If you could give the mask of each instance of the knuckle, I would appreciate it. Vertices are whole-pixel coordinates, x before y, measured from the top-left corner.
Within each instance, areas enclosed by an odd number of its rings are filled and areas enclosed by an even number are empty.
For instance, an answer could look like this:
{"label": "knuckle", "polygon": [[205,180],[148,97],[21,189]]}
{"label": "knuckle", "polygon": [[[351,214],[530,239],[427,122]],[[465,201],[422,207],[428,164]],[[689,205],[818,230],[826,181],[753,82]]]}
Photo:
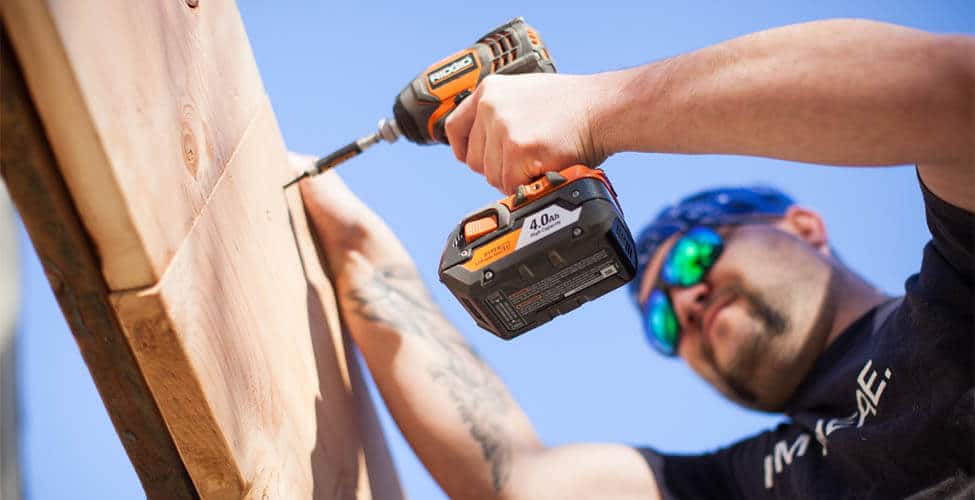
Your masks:
{"label": "knuckle", "polygon": [[521,151],[531,151],[539,149],[541,145],[541,141],[537,137],[521,132],[512,131],[510,135],[510,143],[516,148]]}
{"label": "knuckle", "polygon": [[478,108],[477,110],[478,114],[487,114],[492,113],[496,111],[496,105],[495,101],[488,96],[483,96],[478,102]]}
{"label": "knuckle", "polygon": [[486,93],[489,89],[493,88],[497,80],[497,74],[491,73],[486,76],[478,85],[478,90],[482,93]]}

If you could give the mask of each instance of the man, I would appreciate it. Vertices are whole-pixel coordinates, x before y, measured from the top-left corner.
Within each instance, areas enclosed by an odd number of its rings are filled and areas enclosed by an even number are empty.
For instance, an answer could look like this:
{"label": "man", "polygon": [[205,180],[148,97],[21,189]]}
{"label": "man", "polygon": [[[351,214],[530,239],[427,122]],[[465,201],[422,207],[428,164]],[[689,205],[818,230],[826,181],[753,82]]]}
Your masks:
{"label": "man", "polygon": [[933,239],[926,247],[920,273],[907,281],[905,297],[889,299],[843,265],[832,252],[822,218],[773,189],[723,189],[700,193],[663,212],[640,236],[641,269],[633,288],[650,341],[667,355],[677,355],[730,399],[746,406],[789,415],[787,424],[703,456],[671,456],[609,443],[545,448],[526,417],[498,379],[436,310],[397,238],[332,173],[301,185],[307,209],[322,241],[346,325],[363,354],[390,411],[413,448],[443,489],[454,498],[841,498],[972,495],[975,400],[973,396],[973,237],[975,201],[975,103],[975,40],[969,37],[939,36],[875,22],[839,20],[796,25],[754,34],[664,61],[624,71],[587,76],[539,75],[488,78],[453,114],[446,128],[455,155],[505,193],[547,170],[579,162],[595,166],[616,151],[741,154],[838,165],[916,165]]}

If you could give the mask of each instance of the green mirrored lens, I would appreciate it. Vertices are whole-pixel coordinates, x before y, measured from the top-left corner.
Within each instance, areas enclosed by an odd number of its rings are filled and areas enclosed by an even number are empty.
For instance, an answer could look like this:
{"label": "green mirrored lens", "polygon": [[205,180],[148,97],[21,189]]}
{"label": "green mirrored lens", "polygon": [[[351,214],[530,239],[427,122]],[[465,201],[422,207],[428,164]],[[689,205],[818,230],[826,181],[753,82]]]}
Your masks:
{"label": "green mirrored lens", "polygon": [[679,330],[679,324],[669,299],[663,291],[655,288],[648,299],[645,316],[647,338],[654,347],[667,356],[671,356],[676,353]]}
{"label": "green mirrored lens", "polygon": [[695,227],[678,240],[665,259],[661,271],[661,278],[666,284],[674,286],[690,286],[700,282],[704,275],[715,262],[723,247],[721,236],[712,229],[705,227]]}

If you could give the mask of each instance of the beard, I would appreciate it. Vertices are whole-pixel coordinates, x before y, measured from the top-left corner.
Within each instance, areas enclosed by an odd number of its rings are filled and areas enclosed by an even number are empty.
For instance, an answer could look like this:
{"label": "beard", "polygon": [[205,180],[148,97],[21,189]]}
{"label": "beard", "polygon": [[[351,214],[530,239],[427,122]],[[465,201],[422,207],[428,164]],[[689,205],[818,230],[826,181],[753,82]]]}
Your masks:
{"label": "beard", "polygon": [[747,315],[755,321],[755,326],[748,335],[746,340],[737,350],[728,368],[721,368],[717,363],[713,347],[708,338],[702,343],[701,351],[704,359],[725,383],[734,397],[750,407],[758,407],[759,398],[748,382],[754,379],[754,372],[760,365],[768,349],[769,342],[772,338],[784,335],[789,329],[791,324],[788,315],[756,291],[748,290],[739,283],[728,287],[722,294],[715,294],[713,300],[731,293],[745,302]]}

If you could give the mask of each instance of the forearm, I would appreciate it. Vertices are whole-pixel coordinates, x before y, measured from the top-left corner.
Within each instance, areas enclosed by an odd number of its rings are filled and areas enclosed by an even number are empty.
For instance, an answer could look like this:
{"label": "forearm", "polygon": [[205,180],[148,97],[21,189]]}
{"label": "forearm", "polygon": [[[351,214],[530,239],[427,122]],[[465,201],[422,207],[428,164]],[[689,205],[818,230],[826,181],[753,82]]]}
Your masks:
{"label": "forearm", "polygon": [[427,468],[452,498],[488,498],[499,494],[505,486],[515,454],[539,448],[538,440],[527,418],[495,374],[443,317],[432,301],[412,266],[407,260],[378,266],[361,259],[350,264],[357,267],[353,277],[347,273],[337,284],[345,324],[361,350],[385,402],[401,430]]}
{"label": "forearm", "polygon": [[634,69],[600,75],[609,91],[595,110],[595,126],[608,152],[625,151],[744,154],[815,163],[849,165],[936,164],[971,164],[973,155],[973,94],[975,87],[972,38],[940,36],[871,21],[837,20],[795,25],[754,34],[667,60]]}

